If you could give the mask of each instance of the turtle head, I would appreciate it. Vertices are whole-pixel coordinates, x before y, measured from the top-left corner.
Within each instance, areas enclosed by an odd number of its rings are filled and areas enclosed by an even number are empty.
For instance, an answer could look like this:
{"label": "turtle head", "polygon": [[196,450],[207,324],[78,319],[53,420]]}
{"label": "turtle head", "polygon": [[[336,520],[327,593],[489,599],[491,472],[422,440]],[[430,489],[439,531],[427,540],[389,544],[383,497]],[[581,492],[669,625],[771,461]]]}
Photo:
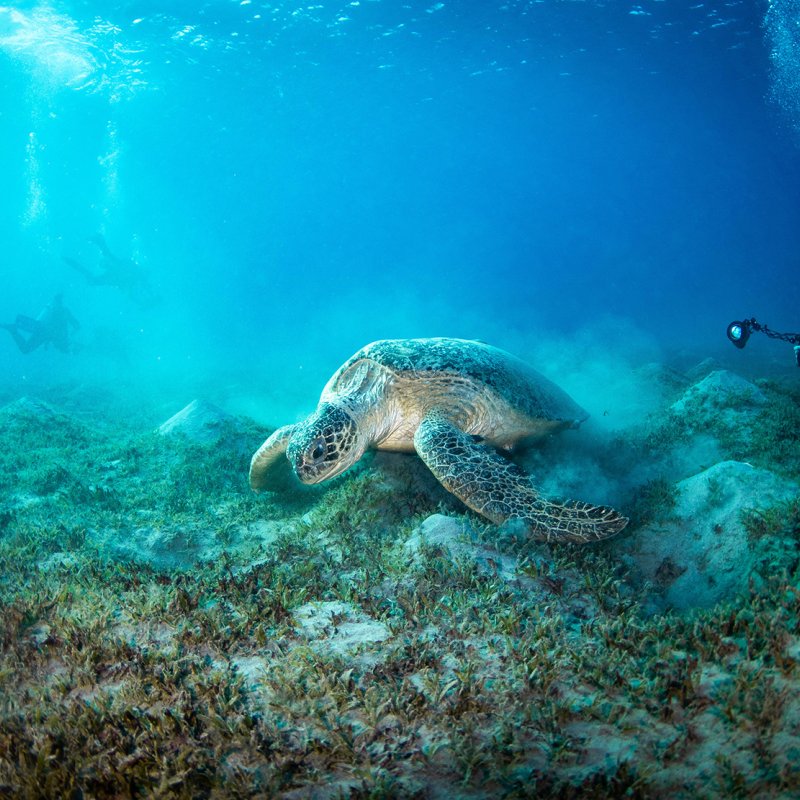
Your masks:
{"label": "turtle head", "polygon": [[329,403],[322,403],[314,414],[297,426],[287,447],[286,454],[299,480],[306,484],[315,484],[336,476],[358,461],[366,449],[365,437],[359,433],[358,425],[351,415],[335,404]]}

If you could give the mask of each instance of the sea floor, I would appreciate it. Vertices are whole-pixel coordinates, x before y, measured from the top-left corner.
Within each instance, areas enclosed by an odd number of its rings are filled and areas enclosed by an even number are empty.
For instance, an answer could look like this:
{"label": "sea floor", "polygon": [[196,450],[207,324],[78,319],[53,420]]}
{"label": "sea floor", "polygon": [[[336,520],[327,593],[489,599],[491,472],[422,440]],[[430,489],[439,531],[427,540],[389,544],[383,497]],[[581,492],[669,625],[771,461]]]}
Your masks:
{"label": "sea floor", "polygon": [[[290,481],[263,496],[251,493],[246,480],[249,457],[270,430],[239,415],[208,423],[209,437],[157,428],[192,397],[161,403],[140,400],[116,387],[58,386],[0,399],[0,797],[97,798],[277,797],[282,798],[786,798],[800,796],[800,493],[766,506],[756,494],[741,501],[742,547],[762,554],[733,591],[711,605],[674,607],[664,587],[636,578],[630,542],[673,531],[679,484],[719,460],[771,472],[791,488],[800,478],[800,393],[776,380],[758,384],[766,399],[740,417],[742,395],[724,395],[709,408],[695,398],[674,406],[696,382],[665,378],[663,409],[635,428],[605,434],[575,462],[566,453],[575,438],[528,455],[531,467],[549,459],[555,488],[560,467],[571,492],[589,462],[609,479],[609,493],[633,520],[617,539],[592,546],[545,545],[486,524],[450,497],[412,455],[374,454],[328,486],[302,488]],[[697,528],[727,488],[707,478],[707,511],[695,511]]]}

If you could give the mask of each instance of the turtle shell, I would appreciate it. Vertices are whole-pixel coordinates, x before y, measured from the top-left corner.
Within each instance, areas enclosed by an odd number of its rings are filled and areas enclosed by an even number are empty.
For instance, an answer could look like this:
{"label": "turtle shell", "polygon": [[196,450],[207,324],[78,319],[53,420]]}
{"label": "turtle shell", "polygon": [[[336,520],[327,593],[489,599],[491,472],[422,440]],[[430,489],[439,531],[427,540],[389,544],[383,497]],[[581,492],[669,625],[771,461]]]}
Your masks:
{"label": "turtle shell", "polygon": [[520,359],[498,348],[479,341],[450,338],[379,340],[364,347],[346,361],[329,382],[326,388],[326,395],[336,394],[338,389],[352,391],[354,371],[359,371],[367,382],[370,369],[361,370],[359,362],[373,362],[408,382],[418,380],[423,383],[436,377],[435,384],[440,384],[443,377],[451,377],[455,384],[469,389],[470,394],[488,389],[502,398],[517,412],[535,420],[546,420],[576,426],[590,416],[564,390]]}

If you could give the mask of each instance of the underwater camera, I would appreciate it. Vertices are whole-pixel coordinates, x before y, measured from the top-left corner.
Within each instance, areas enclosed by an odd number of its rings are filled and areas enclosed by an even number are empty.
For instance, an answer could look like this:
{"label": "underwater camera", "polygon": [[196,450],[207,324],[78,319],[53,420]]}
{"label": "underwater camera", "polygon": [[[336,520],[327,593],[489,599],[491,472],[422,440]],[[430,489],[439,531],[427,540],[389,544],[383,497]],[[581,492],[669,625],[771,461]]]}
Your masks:
{"label": "underwater camera", "polygon": [[728,338],[734,346],[740,349],[744,348],[750,336],[753,331],[761,332],[770,338],[778,339],[794,345],[795,362],[800,368],[800,334],[792,333],[780,333],[770,330],[767,325],[762,325],[754,318],[740,320],[735,320],[728,324],[726,333]]}

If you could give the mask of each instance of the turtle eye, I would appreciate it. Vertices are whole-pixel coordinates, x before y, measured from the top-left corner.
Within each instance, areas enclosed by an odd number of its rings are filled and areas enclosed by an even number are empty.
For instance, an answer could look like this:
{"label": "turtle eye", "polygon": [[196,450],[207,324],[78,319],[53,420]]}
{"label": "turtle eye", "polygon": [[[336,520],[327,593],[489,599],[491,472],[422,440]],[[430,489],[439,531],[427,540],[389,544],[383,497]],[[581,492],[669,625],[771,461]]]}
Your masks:
{"label": "turtle eye", "polygon": [[318,438],[314,443],[311,449],[311,453],[310,453],[312,461],[318,461],[323,458],[326,452],[325,442],[323,438]]}

